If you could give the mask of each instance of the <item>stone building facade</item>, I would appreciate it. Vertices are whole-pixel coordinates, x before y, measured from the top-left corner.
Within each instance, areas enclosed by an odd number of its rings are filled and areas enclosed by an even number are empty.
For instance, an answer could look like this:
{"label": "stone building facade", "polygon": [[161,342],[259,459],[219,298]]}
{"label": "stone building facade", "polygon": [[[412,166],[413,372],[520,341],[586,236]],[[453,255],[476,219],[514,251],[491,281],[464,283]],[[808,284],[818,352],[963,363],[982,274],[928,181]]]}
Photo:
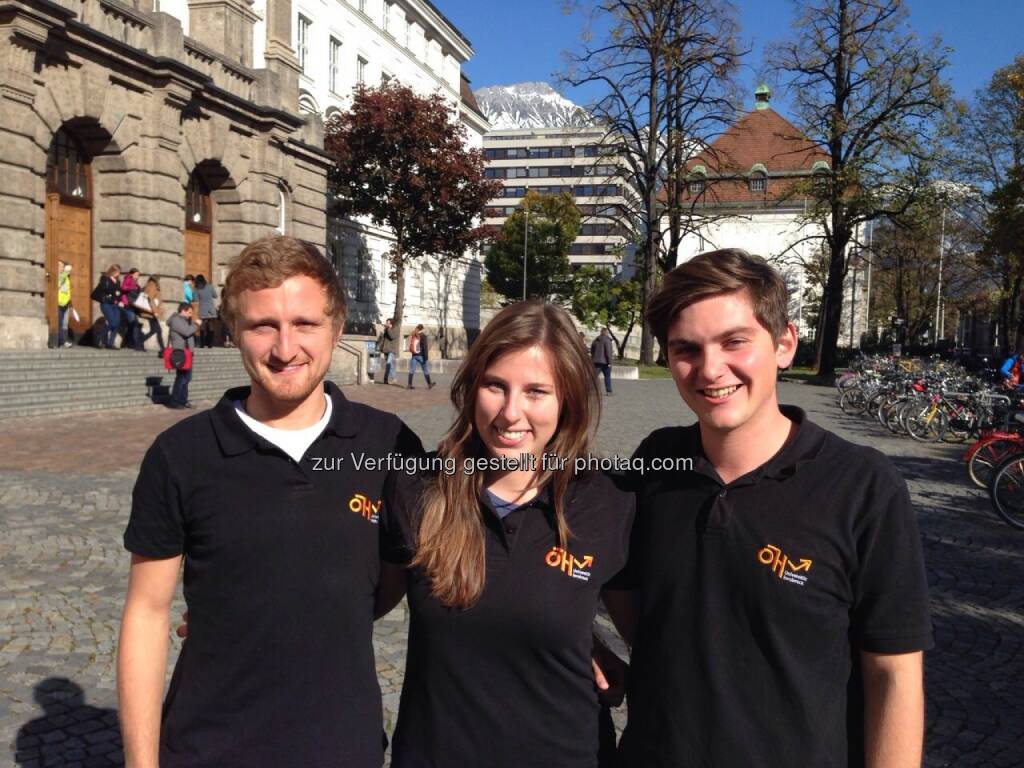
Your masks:
{"label": "stone building facade", "polygon": [[56,324],[56,260],[72,263],[73,304],[81,319],[70,324],[81,342],[90,343],[90,326],[102,317],[89,295],[100,274],[112,263],[159,278],[167,312],[182,296],[182,275],[203,273],[219,287],[228,260],[249,241],[278,230],[325,247],[325,182],[327,165],[320,122],[298,113],[298,65],[291,47],[291,0],[266,0],[262,67],[253,69],[253,26],[258,19],[249,0],[191,0],[185,28],[180,17],[154,9],[154,0],[137,0],[130,5],[114,0],[11,0],[0,11],[0,165],[0,195],[4,211],[0,241],[0,347],[44,347]]}

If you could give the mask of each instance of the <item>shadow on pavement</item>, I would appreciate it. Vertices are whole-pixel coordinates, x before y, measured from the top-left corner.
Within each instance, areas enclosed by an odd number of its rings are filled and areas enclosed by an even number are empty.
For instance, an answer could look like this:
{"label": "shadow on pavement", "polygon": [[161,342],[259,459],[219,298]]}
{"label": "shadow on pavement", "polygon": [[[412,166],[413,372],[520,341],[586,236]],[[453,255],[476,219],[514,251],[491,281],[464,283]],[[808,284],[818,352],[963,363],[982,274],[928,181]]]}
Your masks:
{"label": "shadow on pavement", "polygon": [[111,765],[123,765],[123,751],[116,710],[95,707],[85,703],[84,690],[74,681],[61,677],[50,677],[37,684],[34,690],[34,698],[45,714],[30,721],[19,729],[16,740],[15,764],[19,766],[34,766]]}

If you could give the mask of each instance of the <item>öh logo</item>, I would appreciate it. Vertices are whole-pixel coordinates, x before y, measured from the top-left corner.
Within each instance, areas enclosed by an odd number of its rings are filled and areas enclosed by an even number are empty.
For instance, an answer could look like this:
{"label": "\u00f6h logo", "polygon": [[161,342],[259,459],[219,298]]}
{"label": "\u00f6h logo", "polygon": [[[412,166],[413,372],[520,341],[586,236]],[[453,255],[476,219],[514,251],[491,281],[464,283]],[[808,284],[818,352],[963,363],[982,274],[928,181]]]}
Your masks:
{"label": "\u00f6h logo", "polygon": [[545,562],[549,567],[557,568],[572,578],[584,581],[589,581],[591,574],[590,568],[592,567],[594,559],[592,555],[585,555],[579,560],[566,550],[556,546],[550,549],[545,556]]}
{"label": "\u00f6h logo", "polygon": [[361,493],[356,493],[348,503],[349,510],[360,515],[372,523],[377,523],[379,519],[379,511],[382,504],[381,500],[374,502]]}
{"label": "\u00f6h logo", "polygon": [[802,585],[806,582],[808,577],[800,572],[808,573],[812,565],[812,559],[801,558],[798,563],[790,559],[779,547],[770,544],[761,548],[757,553],[758,561],[764,565],[768,565],[777,577],[786,581]]}

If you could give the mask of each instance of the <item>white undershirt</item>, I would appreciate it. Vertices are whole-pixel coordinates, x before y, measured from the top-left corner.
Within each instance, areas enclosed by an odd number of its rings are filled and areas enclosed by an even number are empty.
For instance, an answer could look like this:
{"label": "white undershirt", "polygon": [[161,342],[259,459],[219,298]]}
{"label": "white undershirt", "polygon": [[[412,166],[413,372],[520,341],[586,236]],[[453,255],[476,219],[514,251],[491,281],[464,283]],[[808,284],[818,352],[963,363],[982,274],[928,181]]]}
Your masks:
{"label": "white undershirt", "polygon": [[241,421],[254,432],[282,450],[297,462],[301,462],[305,453],[312,444],[323,432],[330,420],[332,413],[332,401],[325,391],[325,409],[321,418],[314,424],[308,427],[290,430],[272,427],[256,420],[246,413],[242,401],[237,400],[232,403]]}

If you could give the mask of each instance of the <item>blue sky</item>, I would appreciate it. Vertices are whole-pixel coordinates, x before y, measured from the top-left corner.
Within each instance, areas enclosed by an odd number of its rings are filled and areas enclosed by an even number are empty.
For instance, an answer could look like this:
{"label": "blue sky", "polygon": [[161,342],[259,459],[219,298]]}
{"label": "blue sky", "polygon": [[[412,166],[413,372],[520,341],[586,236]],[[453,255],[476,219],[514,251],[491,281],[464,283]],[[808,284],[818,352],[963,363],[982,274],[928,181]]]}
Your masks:
{"label": "blue sky", "polygon": [[[562,14],[562,0],[433,0],[436,6],[471,40],[477,55],[464,67],[474,89],[488,85],[538,80],[554,83],[553,73],[563,68],[563,52],[574,47],[579,37],[581,18]],[[994,70],[1011,62],[1015,54],[1024,53],[1024,2],[1017,0],[907,0],[912,27],[923,40],[938,34],[953,51],[947,73],[958,98],[967,98],[986,83]],[[752,94],[762,62],[762,46],[789,33],[793,7],[791,0],[734,0],[739,16],[743,41],[752,48],[741,76]],[[575,101],[586,102],[585,94],[565,93]]]}

